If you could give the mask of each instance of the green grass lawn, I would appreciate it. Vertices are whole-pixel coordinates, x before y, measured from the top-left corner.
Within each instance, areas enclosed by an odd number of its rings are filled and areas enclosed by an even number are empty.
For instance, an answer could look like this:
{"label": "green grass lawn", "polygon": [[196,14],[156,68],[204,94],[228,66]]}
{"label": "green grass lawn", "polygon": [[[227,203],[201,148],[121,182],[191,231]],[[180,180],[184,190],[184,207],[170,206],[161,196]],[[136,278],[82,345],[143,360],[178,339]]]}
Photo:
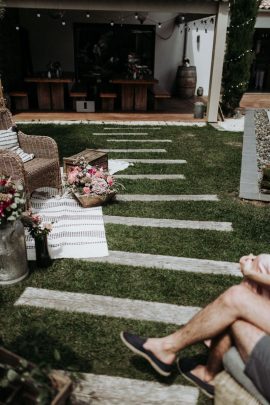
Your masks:
{"label": "green grass lawn", "polygon": [[[125,187],[124,194],[218,194],[220,202],[115,202],[103,208],[104,214],[115,215],[196,220],[230,221],[233,225],[233,232],[131,227],[111,224],[106,225],[106,232],[109,249],[215,260],[237,261],[242,254],[268,252],[270,239],[270,220],[269,205],[241,201],[238,197],[242,146],[242,133],[218,132],[210,126],[202,127],[163,127],[159,130],[147,130],[149,136],[138,136],[138,139],[173,139],[173,144],[106,143],[107,136],[93,136],[91,132],[104,132],[102,126],[92,125],[34,125],[19,125],[25,133],[51,136],[57,141],[61,158],[72,155],[86,148],[166,148],[168,153],[131,154],[110,153],[108,158],[137,158],[186,159],[189,164],[175,165],[165,165],[137,164],[128,168],[124,174],[148,173],[165,174],[185,174],[186,180],[153,181],[149,180],[121,180]],[[131,329],[143,335],[164,335],[175,329],[175,325],[66,313],[39,309],[14,307],[13,304],[27,286],[103,295],[183,305],[204,306],[231,285],[240,282],[238,277],[206,275],[104,264],[93,264],[78,260],[56,260],[48,270],[40,270],[31,263],[31,273],[28,279],[17,285],[0,289],[1,317],[0,325],[3,344],[8,348],[34,361],[45,360],[57,368],[70,368],[81,371],[149,380],[156,380],[157,376],[146,362],[130,354],[120,342],[119,334],[122,329]],[[184,354],[199,353],[205,354],[205,349],[201,344],[185,350]],[[168,382],[184,383],[176,373]],[[61,360],[54,359],[55,348],[61,353]],[[199,403],[210,403],[202,395]],[[138,131],[145,132],[144,127],[138,127]],[[124,138],[135,139],[136,137],[120,136]]]}

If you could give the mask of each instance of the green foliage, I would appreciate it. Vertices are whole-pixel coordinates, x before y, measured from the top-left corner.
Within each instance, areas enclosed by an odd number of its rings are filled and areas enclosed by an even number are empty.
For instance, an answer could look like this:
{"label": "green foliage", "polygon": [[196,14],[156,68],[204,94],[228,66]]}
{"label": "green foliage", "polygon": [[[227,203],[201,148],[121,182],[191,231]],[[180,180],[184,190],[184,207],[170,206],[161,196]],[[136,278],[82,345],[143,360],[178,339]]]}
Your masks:
{"label": "green foliage", "polygon": [[230,11],[230,25],[227,36],[227,46],[223,71],[223,93],[222,104],[225,114],[231,114],[239,105],[241,99],[248,86],[250,75],[250,68],[254,56],[253,52],[246,52],[252,49],[254,29],[258,10],[261,0],[235,0],[231,2]]}

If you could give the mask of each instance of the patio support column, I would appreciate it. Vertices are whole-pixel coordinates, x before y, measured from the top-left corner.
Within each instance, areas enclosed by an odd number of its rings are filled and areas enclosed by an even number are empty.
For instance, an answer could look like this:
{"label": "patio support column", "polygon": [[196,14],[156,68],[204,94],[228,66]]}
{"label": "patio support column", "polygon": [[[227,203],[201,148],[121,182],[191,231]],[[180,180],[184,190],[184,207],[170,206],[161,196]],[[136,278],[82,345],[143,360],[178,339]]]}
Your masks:
{"label": "patio support column", "polygon": [[228,21],[228,17],[229,7],[227,2],[219,2],[218,10],[213,47],[211,72],[210,81],[208,104],[207,113],[207,118],[208,122],[217,122],[218,108],[220,97],[220,93],[222,77],[223,65],[225,52],[226,40],[226,36]]}

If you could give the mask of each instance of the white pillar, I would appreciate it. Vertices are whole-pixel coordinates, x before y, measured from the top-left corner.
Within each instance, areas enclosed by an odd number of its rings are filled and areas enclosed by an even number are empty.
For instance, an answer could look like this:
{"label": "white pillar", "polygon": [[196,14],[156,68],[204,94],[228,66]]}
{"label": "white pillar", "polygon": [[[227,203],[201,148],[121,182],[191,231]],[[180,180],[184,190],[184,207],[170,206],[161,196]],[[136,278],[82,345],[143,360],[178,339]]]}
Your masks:
{"label": "white pillar", "polygon": [[223,67],[225,51],[226,41],[226,36],[228,21],[228,17],[229,7],[227,2],[220,2],[217,15],[215,32],[213,48],[212,59],[209,93],[208,99],[207,118],[208,122],[217,122],[218,109],[218,105],[220,98],[220,93]]}

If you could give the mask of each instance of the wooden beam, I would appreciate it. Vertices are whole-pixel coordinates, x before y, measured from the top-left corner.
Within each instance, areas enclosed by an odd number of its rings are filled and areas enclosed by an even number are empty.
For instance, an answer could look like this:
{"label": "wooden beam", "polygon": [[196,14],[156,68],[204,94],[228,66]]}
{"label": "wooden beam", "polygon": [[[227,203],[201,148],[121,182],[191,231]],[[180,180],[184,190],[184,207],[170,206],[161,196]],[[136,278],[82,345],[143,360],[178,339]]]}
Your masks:
{"label": "wooden beam", "polygon": [[228,18],[229,8],[228,3],[220,2],[217,16],[213,48],[212,57],[212,61],[210,81],[209,94],[209,99],[207,111],[207,118],[208,122],[217,122],[218,110],[220,98],[220,93],[222,77],[223,65],[225,53],[226,37],[227,28],[228,22]]}
{"label": "wooden beam", "polygon": [[[167,0],[165,3],[164,0],[132,0],[128,1],[124,0],[61,0],[61,9],[69,10],[81,10],[120,11],[134,11],[149,12],[153,11],[166,12],[175,12],[199,14],[205,13],[206,14],[217,14],[218,2],[213,0],[194,0],[190,1],[182,0]],[[21,0],[6,0],[6,7],[27,8],[37,8],[37,0],[26,0],[22,2]],[[60,9],[59,1],[51,0],[38,0],[38,9]]]}

